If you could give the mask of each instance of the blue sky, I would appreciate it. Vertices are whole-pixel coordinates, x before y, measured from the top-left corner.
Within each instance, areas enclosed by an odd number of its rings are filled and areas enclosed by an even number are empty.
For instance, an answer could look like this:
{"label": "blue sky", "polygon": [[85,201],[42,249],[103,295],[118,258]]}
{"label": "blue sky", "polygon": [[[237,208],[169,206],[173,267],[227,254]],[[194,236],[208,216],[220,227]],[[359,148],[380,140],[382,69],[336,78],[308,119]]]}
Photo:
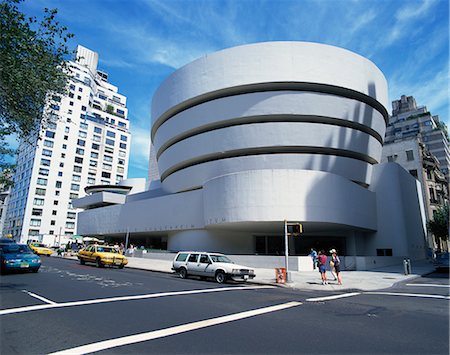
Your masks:
{"label": "blue sky", "polygon": [[449,0],[275,0],[104,0],[27,0],[19,6],[26,15],[40,15],[44,7],[59,9],[58,18],[76,37],[70,42],[73,49],[79,44],[98,52],[100,57],[99,68],[107,72],[112,83],[118,86],[121,93],[127,96],[132,137],[131,155],[128,177],[147,177],[151,119],[150,107],[153,94],[164,79],[178,68],[203,55],[233,46],[257,42],[286,40],[319,42],[346,48],[370,59],[380,68],[388,80],[390,100],[398,99],[402,94],[415,96],[418,105],[426,105],[433,115],[439,115],[442,121],[449,123]]}

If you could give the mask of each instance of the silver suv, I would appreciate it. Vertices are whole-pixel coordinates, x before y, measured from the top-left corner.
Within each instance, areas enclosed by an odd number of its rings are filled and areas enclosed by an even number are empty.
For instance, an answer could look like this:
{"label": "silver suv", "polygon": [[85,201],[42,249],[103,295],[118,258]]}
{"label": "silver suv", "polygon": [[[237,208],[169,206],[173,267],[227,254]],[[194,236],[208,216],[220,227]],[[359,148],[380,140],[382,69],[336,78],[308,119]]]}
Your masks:
{"label": "silver suv", "polygon": [[179,274],[181,278],[185,278],[191,275],[194,276],[199,276],[202,278],[210,277],[215,279],[219,283],[223,283],[230,279],[237,281],[246,281],[255,277],[254,270],[245,266],[234,264],[227,256],[218,253],[200,252],[179,252],[174,259],[172,269]]}

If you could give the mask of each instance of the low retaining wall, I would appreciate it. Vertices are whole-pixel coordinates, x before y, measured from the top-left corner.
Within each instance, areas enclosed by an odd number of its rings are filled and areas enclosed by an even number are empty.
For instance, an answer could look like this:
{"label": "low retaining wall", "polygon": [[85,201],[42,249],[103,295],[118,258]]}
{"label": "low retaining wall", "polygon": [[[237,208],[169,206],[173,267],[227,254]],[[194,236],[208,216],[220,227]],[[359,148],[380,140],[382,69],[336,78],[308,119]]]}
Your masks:
{"label": "low retaining wall", "polygon": [[[382,267],[394,265],[399,265],[403,263],[404,257],[376,256],[340,256],[341,264],[341,270],[356,270],[363,271],[376,269]],[[257,268],[275,269],[276,268],[285,267],[285,256],[255,255],[228,255],[235,263]],[[307,256],[289,256],[289,271],[310,271],[314,270],[311,257]],[[157,252],[143,253],[142,250],[136,250],[133,257],[138,257],[170,261],[175,257],[176,253],[164,252],[159,253]],[[327,260],[330,261],[330,256]]]}

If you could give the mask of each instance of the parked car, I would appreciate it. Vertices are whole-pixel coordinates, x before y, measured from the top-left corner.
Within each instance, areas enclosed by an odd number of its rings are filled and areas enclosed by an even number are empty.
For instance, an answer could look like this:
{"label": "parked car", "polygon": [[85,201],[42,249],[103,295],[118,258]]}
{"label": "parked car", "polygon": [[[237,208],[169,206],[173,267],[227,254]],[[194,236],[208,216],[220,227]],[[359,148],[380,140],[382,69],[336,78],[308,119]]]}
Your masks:
{"label": "parked car", "polygon": [[117,266],[121,268],[128,264],[127,258],[120,253],[120,251],[111,246],[103,245],[89,245],[79,251],[77,255],[79,260],[82,265],[86,262],[90,262],[95,263],[98,267],[102,267],[106,265],[113,266]]}
{"label": "parked car", "polygon": [[185,251],[177,253],[173,261],[172,270],[178,273],[181,278],[185,278],[192,275],[195,276],[214,278],[218,283],[223,283],[230,279],[236,281],[246,281],[255,277],[254,269],[245,266],[234,264],[227,256],[218,253],[200,252],[188,252]]}
{"label": "parked car", "polygon": [[448,271],[449,267],[449,253],[447,252],[445,253],[441,253],[437,254],[435,259],[434,261],[434,265],[436,269],[440,270],[447,269]]}
{"label": "parked car", "polygon": [[29,246],[34,253],[38,255],[44,255],[49,256],[53,254],[54,250],[50,248],[41,243],[33,242],[28,244],[30,245]]}
{"label": "parked car", "polygon": [[0,256],[1,272],[16,271],[27,271],[38,272],[41,265],[41,260],[39,256],[35,255],[32,251],[28,246],[24,244],[8,243],[0,243]]}
{"label": "parked car", "polygon": [[9,238],[0,238],[0,244],[9,243],[16,243],[13,239]]}

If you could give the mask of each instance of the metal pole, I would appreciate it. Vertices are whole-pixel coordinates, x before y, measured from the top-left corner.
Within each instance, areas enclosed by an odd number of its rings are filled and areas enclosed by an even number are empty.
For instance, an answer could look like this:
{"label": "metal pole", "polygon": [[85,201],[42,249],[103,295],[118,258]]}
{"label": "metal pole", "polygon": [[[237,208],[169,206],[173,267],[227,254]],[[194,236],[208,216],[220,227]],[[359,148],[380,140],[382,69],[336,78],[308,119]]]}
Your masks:
{"label": "metal pole", "polygon": [[288,258],[289,254],[288,243],[288,227],[286,219],[284,222],[284,230],[285,248],[285,259],[286,277],[286,282],[288,282],[290,281],[288,265]]}
{"label": "metal pole", "polygon": [[126,249],[127,251],[129,236],[129,226],[127,229],[126,240],[125,245],[124,254],[125,256]]}
{"label": "metal pole", "polygon": [[60,241],[61,239],[62,227],[60,227],[59,234],[58,243],[58,247],[60,247],[61,246]]}

